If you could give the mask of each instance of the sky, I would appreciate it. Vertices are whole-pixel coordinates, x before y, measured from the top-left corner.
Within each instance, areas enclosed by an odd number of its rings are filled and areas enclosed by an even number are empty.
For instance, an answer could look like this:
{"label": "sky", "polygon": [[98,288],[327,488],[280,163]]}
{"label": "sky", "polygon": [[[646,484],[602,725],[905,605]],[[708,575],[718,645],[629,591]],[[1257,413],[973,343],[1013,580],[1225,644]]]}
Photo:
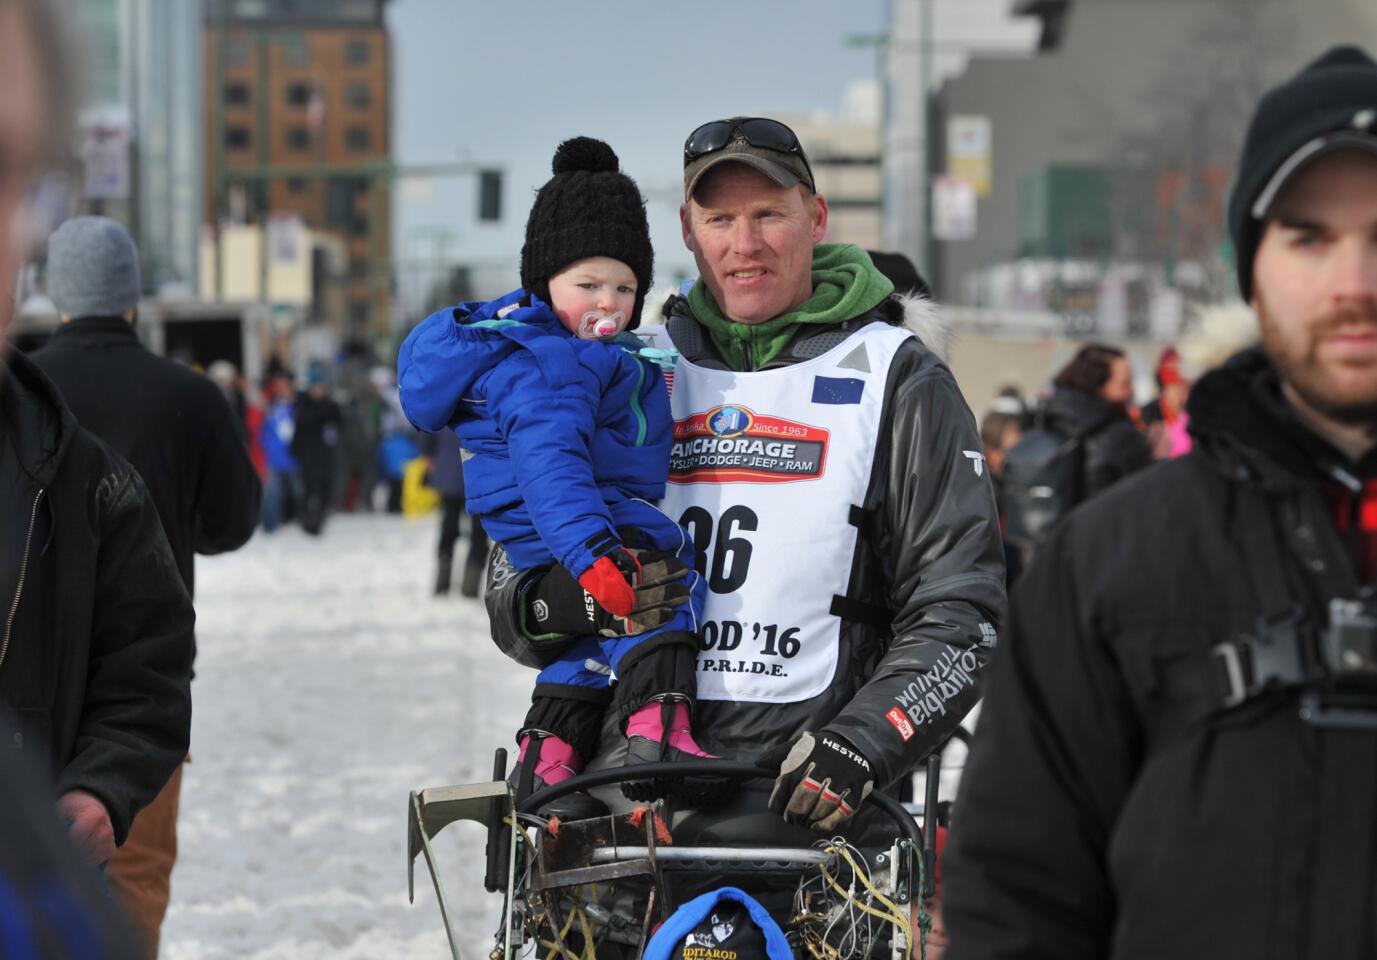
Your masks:
{"label": "sky", "polygon": [[[492,279],[514,288],[526,217],[536,189],[550,177],[550,160],[559,141],[580,134],[607,140],[650,201],[647,208],[656,255],[656,285],[694,271],[678,229],[677,209],[682,190],[682,143],[691,129],[708,120],[739,114],[839,110],[852,83],[876,78],[875,49],[847,44],[849,35],[884,33],[888,17],[888,0],[701,0],[673,5],[642,0],[463,2],[456,0],[392,0],[388,14],[393,60],[393,154],[400,164],[465,161],[505,168],[502,224],[479,224],[476,219],[477,179],[470,175],[399,182],[394,220],[395,255],[402,263],[402,288],[418,285],[436,258],[494,264],[509,271]],[[504,290],[478,290],[489,297]]]}

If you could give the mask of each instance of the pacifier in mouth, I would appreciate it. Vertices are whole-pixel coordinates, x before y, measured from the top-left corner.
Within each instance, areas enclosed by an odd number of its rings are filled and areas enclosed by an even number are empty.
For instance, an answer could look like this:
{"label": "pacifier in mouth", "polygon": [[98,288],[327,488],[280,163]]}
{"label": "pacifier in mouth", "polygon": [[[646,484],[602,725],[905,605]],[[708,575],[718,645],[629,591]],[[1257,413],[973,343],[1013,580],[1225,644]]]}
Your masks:
{"label": "pacifier in mouth", "polygon": [[626,324],[625,315],[620,311],[610,314],[603,314],[597,311],[588,311],[581,318],[577,335],[582,339],[610,339],[622,331]]}

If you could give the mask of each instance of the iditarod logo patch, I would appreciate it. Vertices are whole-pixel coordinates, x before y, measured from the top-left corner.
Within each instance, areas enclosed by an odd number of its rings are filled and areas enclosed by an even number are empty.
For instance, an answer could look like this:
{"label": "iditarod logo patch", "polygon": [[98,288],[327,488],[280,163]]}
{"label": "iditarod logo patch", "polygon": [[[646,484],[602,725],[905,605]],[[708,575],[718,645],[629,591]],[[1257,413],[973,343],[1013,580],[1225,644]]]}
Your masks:
{"label": "iditarod logo patch", "polygon": [[829,434],[827,430],[776,417],[760,415],[741,405],[723,405],[676,422],[670,464],[670,481],[677,483],[715,482],[786,482],[819,478],[824,470]]}

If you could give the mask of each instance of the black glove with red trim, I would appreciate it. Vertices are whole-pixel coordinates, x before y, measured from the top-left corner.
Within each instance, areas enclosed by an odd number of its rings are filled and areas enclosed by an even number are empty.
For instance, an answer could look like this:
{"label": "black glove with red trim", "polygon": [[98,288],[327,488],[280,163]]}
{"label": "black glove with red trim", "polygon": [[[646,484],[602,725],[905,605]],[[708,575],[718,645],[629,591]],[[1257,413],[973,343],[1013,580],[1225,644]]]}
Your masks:
{"label": "black glove with red trim", "polygon": [[579,576],[578,582],[597,602],[604,609],[615,616],[628,617],[636,606],[636,587],[640,578],[640,562],[624,547],[618,546],[597,558],[591,566]]}
{"label": "black glove with red trim", "polygon": [[[806,732],[796,741],[783,759],[769,802],[770,809],[782,815],[788,823],[807,826],[818,831],[830,831],[852,816],[873,789],[874,779],[870,762],[848,740],[824,729],[817,734]],[[773,766],[780,750],[762,760],[762,765]]]}
{"label": "black glove with red trim", "polygon": [[562,565],[553,567],[531,587],[526,596],[527,624],[531,632],[571,636],[592,635],[611,637],[636,634],[663,626],[676,616],[677,608],[689,600],[688,567],[673,555],[657,551],[626,548],[639,565],[639,574],[634,588],[635,602],[629,616],[619,617],[609,612]]}

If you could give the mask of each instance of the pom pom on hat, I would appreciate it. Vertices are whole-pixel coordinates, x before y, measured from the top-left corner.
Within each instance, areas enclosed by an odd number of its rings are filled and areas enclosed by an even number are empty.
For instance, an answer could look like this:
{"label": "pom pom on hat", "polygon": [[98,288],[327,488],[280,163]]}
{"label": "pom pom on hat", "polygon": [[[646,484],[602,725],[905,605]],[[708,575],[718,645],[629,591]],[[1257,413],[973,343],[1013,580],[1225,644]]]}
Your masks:
{"label": "pom pom on hat", "polygon": [[609,145],[599,140],[587,137],[575,137],[561,143],[555,152],[552,162],[552,172],[557,175],[582,171],[592,173],[619,173],[619,160]]}

